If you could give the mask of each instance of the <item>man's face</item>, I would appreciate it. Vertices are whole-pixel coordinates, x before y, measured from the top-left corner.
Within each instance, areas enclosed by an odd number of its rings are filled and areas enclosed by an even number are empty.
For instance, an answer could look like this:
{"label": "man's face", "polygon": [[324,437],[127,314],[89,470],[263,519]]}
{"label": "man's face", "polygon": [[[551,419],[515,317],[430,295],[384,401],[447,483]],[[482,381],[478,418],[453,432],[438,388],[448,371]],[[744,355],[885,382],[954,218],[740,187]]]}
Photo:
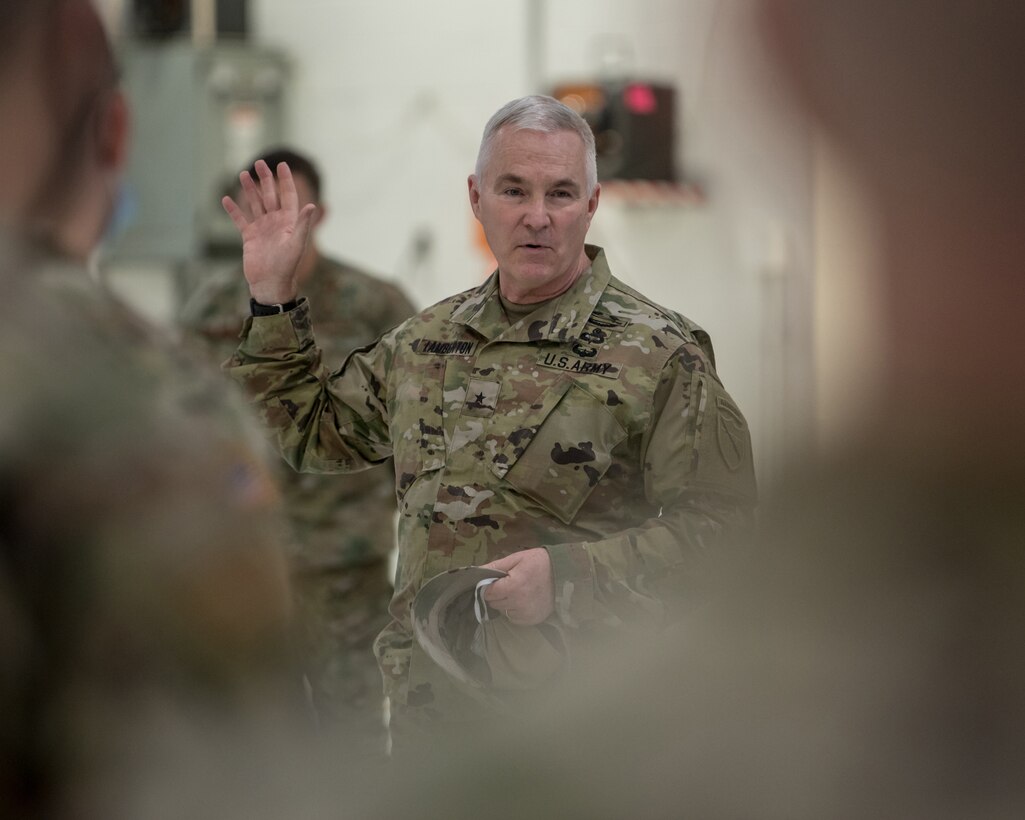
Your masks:
{"label": "man's face", "polygon": [[527,304],[547,300],[567,290],[589,264],[583,249],[585,237],[598,203],[600,186],[589,195],[587,190],[584,143],[573,131],[545,132],[503,129],[496,135],[490,159],[479,180],[473,175],[468,180],[471,206],[484,231],[498,264],[502,294],[515,303]]}

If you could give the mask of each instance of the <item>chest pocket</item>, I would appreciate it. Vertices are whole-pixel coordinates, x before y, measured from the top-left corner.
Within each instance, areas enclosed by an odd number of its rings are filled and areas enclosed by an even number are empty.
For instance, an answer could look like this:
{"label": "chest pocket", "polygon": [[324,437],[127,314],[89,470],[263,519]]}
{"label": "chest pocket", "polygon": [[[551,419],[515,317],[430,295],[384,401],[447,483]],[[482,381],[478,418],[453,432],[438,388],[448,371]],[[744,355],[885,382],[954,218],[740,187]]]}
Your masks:
{"label": "chest pocket", "polygon": [[591,492],[610,467],[614,448],[627,437],[626,431],[602,402],[567,379],[548,390],[535,405],[537,412],[520,431],[520,436],[511,436],[504,453],[508,460],[495,459],[492,470],[520,492],[537,502],[567,525],[573,520]]}

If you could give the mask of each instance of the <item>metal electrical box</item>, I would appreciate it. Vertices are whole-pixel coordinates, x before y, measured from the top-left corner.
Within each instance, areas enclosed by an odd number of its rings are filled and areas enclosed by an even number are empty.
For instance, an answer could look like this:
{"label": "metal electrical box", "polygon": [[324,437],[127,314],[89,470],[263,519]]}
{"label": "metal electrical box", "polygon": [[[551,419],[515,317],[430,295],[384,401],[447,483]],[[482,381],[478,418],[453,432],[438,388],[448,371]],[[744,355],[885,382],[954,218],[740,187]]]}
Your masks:
{"label": "metal electrical box", "polygon": [[129,206],[125,229],[107,246],[106,255],[111,261],[139,260],[188,261],[239,242],[237,232],[220,205],[221,196],[235,187],[239,173],[261,149],[287,140],[286,109],[291,80],[290,64],[282,53],[243,42],[222,42],[200,50],[187,40],[125,43],[119,53],[133,121],[132,147],[125,181]]}
{"label": "metal electrical box", "polygon": [[621,79],[613,81],[570,83],[556,86],[551,93],[582,115],[590,125],[595,136],[598,180],[642,180],[672,182],[678,178],[676,166],[676,90],[668,85],[654,82]]}

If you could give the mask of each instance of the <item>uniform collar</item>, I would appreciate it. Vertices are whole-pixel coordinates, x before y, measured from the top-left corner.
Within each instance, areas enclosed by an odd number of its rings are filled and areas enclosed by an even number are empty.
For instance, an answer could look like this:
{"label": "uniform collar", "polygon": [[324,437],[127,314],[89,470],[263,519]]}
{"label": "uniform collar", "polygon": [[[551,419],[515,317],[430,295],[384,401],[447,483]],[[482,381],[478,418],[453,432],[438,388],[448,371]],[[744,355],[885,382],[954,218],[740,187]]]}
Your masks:
{"label": "uniform collar", "polygon": [[597,246],[585,245],[585,251],[592,264],[567,291],[543,304],[534,312],[516,322],[510,327],[498,293],[498,273],[497,269],[481,286],[470,292],[470,296],[452,314],[451,321],[467,326],[490,341],[527,342],[549,341],[563,343],[578,338],[611,278],[611,274],[603,249]]}

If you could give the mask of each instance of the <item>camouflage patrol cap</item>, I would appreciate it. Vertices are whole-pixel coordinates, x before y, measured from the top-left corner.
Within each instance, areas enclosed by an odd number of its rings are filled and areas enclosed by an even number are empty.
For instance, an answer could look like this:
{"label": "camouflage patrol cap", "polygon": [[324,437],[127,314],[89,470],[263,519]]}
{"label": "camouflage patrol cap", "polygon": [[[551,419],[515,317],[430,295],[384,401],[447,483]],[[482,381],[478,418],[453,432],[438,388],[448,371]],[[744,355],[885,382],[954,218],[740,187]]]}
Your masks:
{"label": "camouflage patrol cap", "polygon": [[417,593],[412,606],[412,625],[417,641],[431,659],[441,667],[463,691],[492,706],[505,707],[513,705],[526,694],[532,693],[554,683],[566,665],[567,654],[561,630],[554,624],[547,622],[534,626],[517,625],[486,605],[481,596],[483,586],[507,575],[502,571],[476,566],[469,566],[446,571],[430,579]]}

